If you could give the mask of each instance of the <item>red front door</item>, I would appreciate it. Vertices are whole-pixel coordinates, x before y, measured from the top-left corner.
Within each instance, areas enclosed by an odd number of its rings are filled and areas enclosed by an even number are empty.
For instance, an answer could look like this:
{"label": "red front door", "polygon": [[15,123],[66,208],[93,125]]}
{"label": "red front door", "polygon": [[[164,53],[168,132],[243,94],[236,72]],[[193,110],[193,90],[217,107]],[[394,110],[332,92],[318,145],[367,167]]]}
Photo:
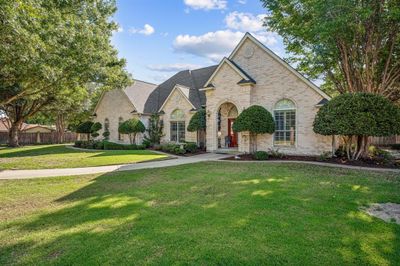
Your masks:
{"label": "red front door", "polygon": [[229,147],[238,147],[237,142],[238,136],[237,138],[237,133],[233,131],[232,126],[235,120],[236,119],[228,119],[228,135],[230,138],[230,142]]}

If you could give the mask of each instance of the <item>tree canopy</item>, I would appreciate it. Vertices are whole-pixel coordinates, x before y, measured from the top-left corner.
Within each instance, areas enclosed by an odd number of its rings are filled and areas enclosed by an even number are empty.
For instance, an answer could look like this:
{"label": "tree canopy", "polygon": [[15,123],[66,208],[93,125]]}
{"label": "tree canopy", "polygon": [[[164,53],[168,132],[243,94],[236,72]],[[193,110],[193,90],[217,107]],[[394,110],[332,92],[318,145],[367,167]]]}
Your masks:
{"label": "tree canopy", "polygon": [[241,112],[235,121],[233,125],[233,131],[238,132],[249,131],[250,133],[257,134],[263,134],[267,133],[272,134],[275,130],[275,125],[274,120],[271,113],[263,107],[258,105],[253,105],[246,109]]}
{"label": "tree canopy", "polygon": [[130,83],[130,78],[125,69],[125,60],[118,58],[116,49],[112,46],[110,41],[113,31],[117,30],[117,25],[110,19],[116,11],[115,1],[109,0],[60,1],[56,0],[16,0],[14,1],[0,1],[0,68],[0,108],[4,110],[14,125],[11,131],[13,145],[19,145],[15,129],[25,120],[52,104],[62,103],[65,95],[76,101],[74,95],[90,94],[93,88],[107,89],[112,88],[122,88]]}
{"label": "tree canopy", "polygon": [[187,129],[189,132],[193,132],[206,129],[206,110],[204,109],[200,109],[192,116],[189,122]]}
{"label": "tree canopy", "polygon": [[133,144],[135,143],[137,133],[144,133],[145,131],[145,126],[139,119],[133,118],[123,122],[120,124],[118,129],[120,134],[128,134],[130,139],[130,143]]}
{"label": "tree canopy", "polygon": [[[316,133],[324,135],[341,135],[347,137],[346,141],[348,145],[349,156],[354,155],[351,159],[357,159],[366,150],[362,145],[363,137],[374,136],[388,136],[396,134],[400,134],[400,108],[387,99],[378,95],[366,93],[356,93],[352,94],[348,93],[337,96],[321,107],[315,118],[313,128]],[[350,150],[354,146],[355,150],[352,154]]]}
{"label": "tree canopy", "polygon": [[267,9],[266,26],[281,35],[289,55],[289,61],[298,63],[298,69],[313,79],[325,78],[326,83],[322,87],[330,91],[334,90],[343,93],[365,92],[379,94],[395,102],[400,99],[400,5],[398,0],[369,1],[317,0],[261,0]]}
{"label": "tree canopy", "polygon": [[381,96],[367,93],[356,93],[352,94],[348,93],[336,97],[320,108],[316,116],[314,123],[314,131],[319,134],[326,135],[352,135],[375,136],[388,136],[396,134],[400,134],[400,108]]}

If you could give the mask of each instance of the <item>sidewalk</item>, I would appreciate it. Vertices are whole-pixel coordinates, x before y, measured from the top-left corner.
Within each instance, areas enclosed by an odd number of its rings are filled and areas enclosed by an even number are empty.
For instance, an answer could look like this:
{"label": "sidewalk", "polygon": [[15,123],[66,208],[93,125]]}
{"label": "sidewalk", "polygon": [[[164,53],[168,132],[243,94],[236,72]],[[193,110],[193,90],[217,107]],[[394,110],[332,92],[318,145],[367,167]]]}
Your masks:
{"label": "sidewalk", "polygon": [[94,167],[72,168],[45,169],[33,170],[6,170],[0,171],[0,179],[28,179],[42,177],[47,177],[68,176],[90,174],[94,174],[110,172],[115,171],[123,171],[143,169],[156,168],[172,166],[208,161],[218,160],[232,155],[208,153],[204,153],[206,154],[202,154],[189,157],[183,157],[181,156],[174,159],[163,160],[159,161],[152,161],[140,163],[119,165],[101,166]]}

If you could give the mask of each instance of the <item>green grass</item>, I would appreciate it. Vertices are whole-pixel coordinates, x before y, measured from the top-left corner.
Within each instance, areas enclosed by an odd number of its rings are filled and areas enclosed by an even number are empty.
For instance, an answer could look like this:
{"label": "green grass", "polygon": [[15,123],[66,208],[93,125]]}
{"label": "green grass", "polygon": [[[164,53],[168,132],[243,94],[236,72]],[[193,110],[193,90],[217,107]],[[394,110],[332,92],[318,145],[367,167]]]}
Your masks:
{"label": "green grass", "polygon": [[42,145],[38,146],[29,146],[18,148],[10,148],[0,149],[0,169],[36,169],[59,168],[67,168],[84,167],[121,164],[141,162],[151,160],[164,159],[168,157],[166,155],[160,154],[145,150],[97,150],[89,151],[75,150],[64,145]]}
{"label": "green grass", "polygon": [[253,163],[237,164],[226,162],[209,162],[181,166],[97,175],[26,180],[0,181],[0,265],[17,264],[46,265],[97,265],[101,264],[126,265],[152,264],[235,265],[285,264],[294,265],[398,265],[400,261],[400,225],[384,222],[365,214],[360,208],[374,202],[400,202],[400,179],[399,175],[291,164],[286,165]]}

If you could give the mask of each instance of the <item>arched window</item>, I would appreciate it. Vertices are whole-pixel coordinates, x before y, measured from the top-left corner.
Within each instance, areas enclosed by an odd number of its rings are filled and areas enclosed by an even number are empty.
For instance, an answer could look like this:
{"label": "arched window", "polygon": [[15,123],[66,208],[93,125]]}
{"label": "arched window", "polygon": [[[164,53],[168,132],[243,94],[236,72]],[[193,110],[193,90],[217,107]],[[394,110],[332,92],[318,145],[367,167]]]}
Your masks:
{"label": "arched window", "polygon": [[174,141],[175,142],[180,143],[185,141],[185,129],[186,131],[185,122],[185,115],[183,111],[179,109],[176,109],[171,113],[170,118],[170,141]]}
{"label": "arched window", "polygon": [[105,118],[104,123],[104,131],[107,132],[109,131],[109,119],[107,118]]}
{"label": "arched window", "polygon": [[274,145],[294,146],[296,141],[296,109],[295,104],[291,101],[287,99],[284,99],[275,104],[274,113],[275,122],[276,126],[274,136]]}
{"label": "arched window", "polygon": [[119,133],[119,127],[123,122],[123,118],[121,117],[119,117],[118,124],[118,129],[117,127],[118,135],[118,140],[121,141],[122,139],[122,135],[123,134]]}

